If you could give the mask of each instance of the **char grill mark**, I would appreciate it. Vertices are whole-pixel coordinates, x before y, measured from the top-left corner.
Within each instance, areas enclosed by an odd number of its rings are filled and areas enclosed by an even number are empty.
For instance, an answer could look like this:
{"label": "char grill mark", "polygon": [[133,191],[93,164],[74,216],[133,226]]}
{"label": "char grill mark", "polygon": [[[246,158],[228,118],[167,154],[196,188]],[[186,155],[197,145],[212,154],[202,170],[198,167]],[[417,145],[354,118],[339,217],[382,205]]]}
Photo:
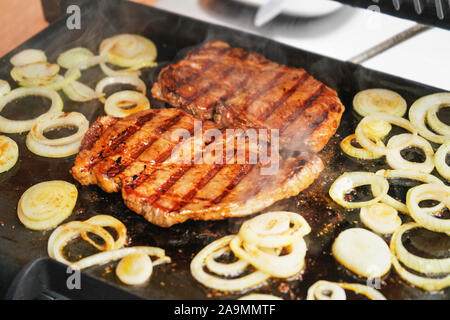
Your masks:
{"label": "char grill mark", "polygon": [[[233,127],[252,128],[262,128],[280,130],[280,136],[281,148],[296,150],[305,145],[308,151],[317,152],[321,150],[335,132],[342,116],[344,109],[335,91],[329,88],[309,75],[305,70],[280,65],[265,58],[258,54],[231,47],[222,41],[212,41],[194,50],[183,60],[162,70],[159,77],[159,81],[154,86],[152,92],[154,97],[169,103],[203,119],[216,121],[221,128]],[[203,61],[219,60],[220,64],[235,68],[225,77],[218,77],[220,68],[213,67],[197,77],[196,81],[192,81],[188,92],[170,90],[170,79],[177,78],[180,69],[194,64],[199,59]],[[324,123],[314,125],[321,131],[320,136],[317,130],[309,131],[309,136],[290,136],[282,132],[299,118],[309,121],[302,116],[303,112],[316,104],[316,100],[322,96],[329,97],[327,108],[326,117],[320,117]],[[234,90],[229,90],[231,82],[241,84]],[[230,48],[225,54],[221,55],[217,52],[226,47]],[[306,126],[310,127],[312,123],[302,123],[302,127]],[[204,85],[214,83],[212,86]]]}

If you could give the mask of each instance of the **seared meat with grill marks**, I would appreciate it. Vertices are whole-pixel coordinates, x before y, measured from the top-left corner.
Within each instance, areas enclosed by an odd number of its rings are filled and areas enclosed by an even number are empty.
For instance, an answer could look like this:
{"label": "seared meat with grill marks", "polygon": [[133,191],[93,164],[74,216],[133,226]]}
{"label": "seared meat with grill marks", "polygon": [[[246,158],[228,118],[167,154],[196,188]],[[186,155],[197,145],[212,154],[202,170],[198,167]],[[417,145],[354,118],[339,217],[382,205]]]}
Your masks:
{"label": "seared meat with grill marks", "polygon": [[159,79],[152,89],[153,96],[204,120],[213,120],[222,128],[231,127],[279,129],[280,134],[281,148],[286,149],[318,152],[324,147],[338,128],[344,108],[335,91],[315,79],[304,70],[280,65],[270,61],[259,54],[232,47],[222,41],[213,41],[191,51],[186,58],[175,64],[169,65],[160,72]]}
{"label": "seared meat with grill marks", "polygon": [[[316,179],[323,168],[322,161],[316,156],[303,153],[296,157],[284,159],[278,156],[269,161],[253,163],[249,161],[251,152],[261,152],[245,143],[245,162],[237,162],[237,153],[217,152],[206,153],[209,147],[216,146],[241,137],[239,133],[220,141],[211,141],[195,135],[195,118],[179,109],[156,109],[137,113],[123,119],[118,119],[108,116],[100,117],[89,130],[86,135],[72,171],[73,176],[83,185],[97,184],[107,192],[121,191],[126,205],[132,210],[142,215],[151,223],[165,227],[191,219],[200,220],[215,220],[248,215],[259,211],[282,199],[296,195],[307,187]],[[272,163],[273,159],[279,160],[278,171],[274,174],[262,174]],[[203,121],[201,131],[218,128],[211,122]],[[195,161],[201,153],[203,162],[179,160],[188,158]],[[193,134],[190,138],[180,137],[179,132]]]}

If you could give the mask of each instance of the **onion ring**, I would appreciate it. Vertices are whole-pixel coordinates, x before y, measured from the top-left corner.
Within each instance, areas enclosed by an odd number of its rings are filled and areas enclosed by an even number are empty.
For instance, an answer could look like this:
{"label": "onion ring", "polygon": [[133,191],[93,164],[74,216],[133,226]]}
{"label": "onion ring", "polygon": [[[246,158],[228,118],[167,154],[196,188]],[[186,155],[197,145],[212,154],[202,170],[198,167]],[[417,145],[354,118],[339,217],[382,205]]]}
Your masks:
{"label": "onion ring", "polygon": [[70,216],[77,200],[78,192],[75,186],[65,181],[49,181],[37,184],[28,189],[21,197],[19,201],[17,211],[19,219],[28,229],[37,230],[47,230],[55,227]]}
{"label": "onion ring", "polygon": [[[13,90],[5,96],[0,98],[0,113],[6,105],[12,101],[25,96],[31,96],[33,95],[46,97],[52,100],[51,107],[47,113],[61,111],[63,108],[63,102],[62,100],[56,91],[50,89],[40,88],[20,88]],[[25,132],[30,130],[35,123],[36,119],[20,121],[7,119],[0,115],[0,132],[11,133],[20,133]]]}
{"label": "onion ring", "polygon": [[[111,227],[116,231],[117,235],[117,240],[115,240],[114,244],[111,249],[118,249],[122,248],[125,244],[127,239],[127,230],[124,224],[119,220],[111,216],[107,215],[96,215],[85,221],[85,223],[102,227]],[[99,250],[103,251],[107,250],[105,245],[99,245],[90,238],[87,233],[82,233],[81,236],[84,240],[88,242]]]}
{"label": "onion ring", "polygon": [[[430,127],[436,132],[442,135],[446,136],[450,136],[450,126],[444,123],[438,118],[437,114],[439,110],[443,107],[450,107],[449,105],[444,106],[440,105],[434,105],[428,109],[427,114],[427,122]],[[449,102],[450,104],[450,99]]]}
{"label": "onion ring", "polygon": [[81,144],[81,140],[69,144],[58,146],[51,146],[43,144],[37,142],[32,138],[28,135],[26,139],[26,145],[29,150],[33,153],[37,155],[42,157],[53,158],[62,158],[69,157],[78,153],[80,149]]}
{"label": "onion ring", "polygon": [[[62,112],[44,114],[37,119],[33,127],[29,133],[30,137],[40,144],[51,146],[60,146],[76,142],[82,140],[89,127],[89,122],[82,113],[74,112],[66,113]],[[67,137],[56,139],[49,139],[44,136],[44,132],[58,128],[68,127],[73,125],[79,129],[75,134]]]}
{"label": "onion ring", "polygon": [[75,81],[81,77],[81,73],[79,69],[70,69],[66,72],[65,76],[58,75],[55,80],[55,81],[43,87],[46,88],[51,89],[57,91],[58,91],[73,83]]}
{"label": "onion ring", "polygon": [[[352,209],[359,208],[377,203],[384,197],[386,196],[389,189],[389,184],[386,179],[369,172],[353,172],[349,173],[345,173],[338,178],[330,187],[329,194],[332,199],[343,207]],[[364,185],[370,185],[375,197],[372,200],[359,202],[349,202],[344,199],[346,193],[352,189]]]}
{"label": "onion ring", "polygon": [[[141,79],[137,77],[127,76],[119,76],[117,77],[107,77],[98,82],[98,83],[95,90],[99,95],[105,95],[104,94],[104,88],[110,85],[115,84],[130,84],[134,86],[144,95],[146,95],[146,91],[147,89],[145,84]],[[106,99],[102,96],[100,99],[101,102],[104,103],[106,102]]]}
{"label": "onion ring", "polygon": [[448,209],[450,206],[450,187],[445,185],[431,184],[423,184],[410,189],[407,194],[406,203],[411,216],[417,223],[426,229],[437,232],[442,232],[450,235],[450,220],[437,218],[427,213],[423,208],[419,207],[419,203],[422,201],[431,199],[441,201]]}
{"label": "onion ring", "polygon": [[439,274],[450,273],[450,258],[438,259],[430,259],[419,257],[407,251],[403,244],[402,237],[404,233],[411,229],[420,228],[419,224],[412,222],[403,225],[394,233],[391,241],[395,243],[393,244],[395,253],[400,262],[409,268],[418,272],[426,274],[428,273],[433,274]]}
{"label": "onion ring", "polygon": [[[434,168],[434,154],[433,149],[429,142],[420,136],[408,134],[407,133],[394,136],[389,141],[387,145],[386,160],[389,166],[395,169],[404,169],[427,173],[431,173]],[[413,162],[405,160],[402,156],[401,153],[402,150],[409,147],[417,147],[423,150],[425,154],[426,158],[425,162],[421,163]]]}
{"label": "onion ring", "polygon": [[363,295],[372,300],[386,300],[386,298],[380,292],[375,289],[371,287],[359,284],[353,283],[352,284],[348,283],[340,283],[339,285],[343,288],[347,290],[350,290]]}
{"label": "onion ring", "polygon": [[434,160],[436,169],[440,175],[448,181],[450,181],[450,166],[446,164],[446,160],[447,156],[450,151],[450,141],[441,145],[437,151],[436,151]]}
{"label": "onion ring", "polygon": [[[357,159],[369,160],[381,158],[384,155],[378,155],[363,148],[358,148],[352,145],[352,142],[357,140],[355,134],[352,134],[347,137],[343,140],[341,141],[340,146],[343,152],[352,157],[359,158]],[[378,140],[380,144],[380,141],[382,144],[381,140]]]}
{"label": "onion ring", "polygon": [[364,129],[367,135],[367,136],[371,137],[375,139],[381,139],[385,137],[389,134],[392,129],[392,125],[388,122],[380,120],[376,120],[371,122],[370,122],[365,125]]}
{"label": "onion ring", "polygon": [[195,256],[190,265],[191,273],[194,278],[205,286],[211,288],[222,291],[239,291],[254,287],[270,278],[270,275],[260,271],[253,272],[240,278],[230,279],[224,279],[207,273],[203,270],[207,257],[224,248],[226,248],[235,236],[227,236],[215,241],[205,247]]}
{"label": "onion ring", "polygon": [[47,85],[54,81],[58,75],[60,68],[57,64],[43,63],[35,63],[21,66],[15,67],[11,70],[11,77],[20,85],[24,87],[35,87]]}
{"label": "onion ring", "polygon": [[353,102],[353,107],[355,111],[359,114],[364,117],[376,113],[383,112],[388,113],[394,116],[401,117],[406,113],[407,108],[407,104],[403,97],[397,93],[391,90],[376,88],[378,89],[372,89],[364,90],[355,95]]}
{"label": "onion ring", "polygon": [[401,127],[409,131],[415,135],[417,134],[417,129],[407,120],[403,118],[395,116],[385,113],[378,113],[376,114],[370,115],[362,119],[358,125],[355,132],[358,142],[361,146],[367,150],[377,154],[385,155],[388,151],[386,146],[382,143],[380,146],[378,143],[371,142],[373,141],[367,136],[365,128],[367,124],[375,120],[382,120]]}
{"label": "onion ring", "polygon": [[0,136],[0,174],[8,171],[16,165],[19,155],[19,151],[18,146],[16,142],[10,138],[5,136]]}
{"label": "onion ring", "polygon": [[[289,212],[268,212],[260,215],[243,223],[239,232],[239,237],[245,242],[266,248],[274,248],[287,246],[301,239],[312,230],[306,220],[300,214]],[[289,227],[291,223],[293,227]],[[283,227],[279,228],[281,224]]]}
{"label": "onion ring", "polygon": [[[305,257],[307,249],[306,244],[303,238],[287,246],[286,248],[288,252],[286,255],[280,256],[267,253],[260,249],[256,245],[246,244],[245,245],[240,237],[235,237],[230,243],[230,248],[236,256],[252,265],[259,270],[274,277],[281,278],[289,278],[299,273],[305,267]],[[243,244],[246,250],[242,249]]]}
{"label": "onion ring", "polygon": [[223,248],[216,251],[207,256],[205,260],[205,265],[208,270],[218,275],[225,276],[236,276],[244,272],[249,265],[246,261],[242,260],[238,260],[232,263],[221,263],[214,260],[220,257],[229,252],[231,252],[229,248]]}
{"label": "onion ring", "polygon": [[[150,108],[150,103],[146,96],[139,92],[128,90],[114,93],[106,99],[105,106],[105,113],[111,116],[116,117],[122,118],[134,113],[141,111],[146,110]],[[124,107],[132,105],[136,105],[129,109],[125,109]]]}
{"label": "onion ring", "polygon": [[[441,180],[434,176],[430,174],[408,170],[380,170],[375,173],[387,179],[390,178],[402,178],[416,180],[425,183],[444,184]],[[382,197],[381,201],[386,204],[405,214],[409,214],[409,210],[405,204],[393,198],[388,194]],[[422,209],[428,213],[435,213],[440,211],[446,206],[441,203],[435,206]],[[377,188],[373,192],[377,193]]]}
{"label": "onion ring", "polygon": [[308,290],[307,296],[307,300],[346,300],[346,295],[345,291],[339,284],[323,280],[319,280],[311,286]]}
{"label": "onion ring", "polygon": [[335,259],[346,268],[358,275],[367,278],[380,277],[384,275],[390,270],[391,264],[391,256],[389,248],[382,238],[370,231],[360,228],[352,228],[341,232],[332,245],[332,253]]}
{"label": "onion ring", "polygon": [[14,55],[10,60],[11,64],[18,67],[20,66],[37,63],[43,63],[47,62],[47,58],[45,52],[41,50],[35,49],[26,49]]}
{"label": "onion ring", "polygon": [[409,111],[409,118],[411,122],[417,129],[420,135],[428,140],[439,144],[443,144],[450,139],[450,135],[439,135],[434,133],[427,128],[426,123],[426,118],[428,110],[432,109],[433,111],[435,106],[447,105],[450,104],[450,93],[436,93],[421,98],[414,102]]}
{"label": "onion ring", "polygon": [[63,88],[63,91],[67,96],[70,100],[78,102],[85,102],[97,99],[103,97],[103,94],[99,94],[94,91],[93,89],[86,85],[82,83],[77,81],[73,81],[73,82]]}

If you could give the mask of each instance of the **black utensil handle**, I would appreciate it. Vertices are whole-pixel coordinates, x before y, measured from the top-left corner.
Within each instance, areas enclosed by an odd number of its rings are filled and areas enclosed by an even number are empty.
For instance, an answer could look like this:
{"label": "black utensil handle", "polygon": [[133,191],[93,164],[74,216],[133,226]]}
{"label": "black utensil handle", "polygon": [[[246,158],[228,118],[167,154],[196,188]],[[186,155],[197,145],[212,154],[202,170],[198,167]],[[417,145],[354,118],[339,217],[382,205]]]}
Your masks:
{"label": "black utensil handle", "polygon": [[6,300],[58,300],[81,299],[122,299],[140,299],[140,298],[122,289],[90,276],[81,272],[77,273],[66,266],[49,258],[42,258],[32,262],[23,268],[13,281],[6,295]]}

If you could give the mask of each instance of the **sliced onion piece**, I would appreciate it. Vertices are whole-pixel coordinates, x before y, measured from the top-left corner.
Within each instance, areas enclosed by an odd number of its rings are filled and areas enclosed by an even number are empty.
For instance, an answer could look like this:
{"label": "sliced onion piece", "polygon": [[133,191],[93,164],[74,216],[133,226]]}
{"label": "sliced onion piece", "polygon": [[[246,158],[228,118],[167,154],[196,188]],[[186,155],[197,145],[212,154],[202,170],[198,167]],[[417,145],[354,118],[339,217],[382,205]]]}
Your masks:
{"label": "sliced onion piece", "polygon": [[136,254],[130,254],[124,257],[118,264],[116,268],[116,274],[119,279],[124,283],[130,285],[139,285],[143,284],[149,280],[151,276],[153,269],[152,262],[148,255],[140,253]]}
{"label": "sliced onion piece", "polygon": [[[392,178],[398,178],[409,179],[419,181],[424,183],[443,184],[441,180],[434,176],[430,174],[409,170],[379,170],[375,174],[383,177],[387,179]],[[409,210],[405,204],[393,198],[388,194],[382,197],[381,201],[386,204],[405,214],[409,214]],[[432,207],[421,208],[428,213],[435,213],[441,211],[445,206],[442,202]],[[375,189],[374,192],[376,195],[379,189]]]}
{"label": "sliced onion piece", "polygon": [[55,227],[70,216],[77,200],[78,192],[75,186],[65,181],[49,181],[37,184],[27,190],[21,197],[18,206],[18,216],[21,222],[28,228],[34,230],[47,230]]}
{"label": "sliced onion piece", "polygon": [[[126,243],[127,237],[127,230],[124,224],[119,220],[111,216],[107,215],[97,215],[85,221],[86,223],[97,226],[104,227],[108,227],[112,228],[116,231],[117,237],[111,249],[119,249],[123,247]],[[82,233],[81,235],[84,240],[88,242],[99,250],[104,252],[106,249],[105,245],[99,245],[89,237],[87,233]]]}
{"label": "sliced onion piece", "polygon": [[372,300],[386,300],[386,298],[380,292],[373,288],[368,286],[354,283],[350,284],[351,283],[340,283],[339,285],[343,288],[347,290],[350,290],[363,295]]}
{"label": "sliced onion piece", "polygon": [[308,290],[307,296],[307,300],[346,300],[346,295],[345,291],[339,284],[323,280],[319,280],[311,286]]}
{"label": "sliced onion piece", "polygon": [[373,205],[361,208],[360,214],[360,218],[364,225],[370,229],[377,233],[384,234],[390,234],[400,227],[402,221],[398,214],[397,210],[383,203],[378,203]]}
{"label": "sliced onion piece", "polygon": [[68,261],[64,255],[63,252],[64,247],[72,240],[78,238],[82,233],[86,233],[88,232],[94,234],[102,239],[105,243],[105,250],[111,250],[114,245],[114,240],[110,233],[109,233],[103,228],[99,226],[89,224],[84,222],[78,221],[73,221],[60,226],[54,230],[50,237],[48,241],[48,253],[50,257],[62,263],[67,265],[72,266],[72,262]]}
{"label": "sliced onion piece", "polygon": [[93,89],[86,85],[80,82],[76,81],[75,81],[63,88],[64,93],[68,96],[70,100],[78,102],[85,102],[97,99],[103,97],[103,94],[99,94],[94,91]]}
{"label": "sliced onion piece", "polygon": [[[43,96],[48,98],[52,100],[52,103],[48,113],[61,111],[63,108],[63,104],[62,100],[56,91],[50,89],[40,88],[19,88],[12,91],[7,95],[1,98],[0,99],[0,113],[5,106],[9,103],[18,99],[22,97],[29,96]],[[30,130],[37,119],[18,121],[20,120],[13,120],[7,119],[0,115],[0,132],[11,133],[20,133],[25,132]]]}
{"label": "sliced onion piece", "polygon": [[0,97],[2,97],[8,94],[11,90],[11,88],[8,82],[0,79]]}
{"label": "sliced onion piece", "polygon": [[222,291],[240,291],[254,287],[264,282],[271,276],[261,271],[256,271],[238,278],[228,279],[221,278],[215,275],[205,272],[204,268],[207,257],[214,254],[218,251],[228,247],[231,241],[236,236],[227,236],[213,242],[201,250],[194,258],[191,263],[191,273],[194,278],[205,286],[211,288]]}
{"label": "sliced onion piece", "polygon": [[111,116],[116,117],[122,118],[130,115],[134,113],[146,110],[150,108],[150,103],[146,96],[139,92],[127,90],[114,93],[106,99],[105,106],[105,113]]}
{"label": "sliced onion piece", "polygon": [[122,76],[139,77],[141,74],[141,72],[130,69],[115,70],[111,68],[105,63],[103,62],[104,63],[100,63],[100,67],[104,74],[111,77]]}
{"label": "sliced onion piece", "polygon": [[448,209],[450,206],[450,187],[444,185],[434,184],[423,184],[410,189],[407,194],[406,203],[411,216],[417,223],[426,229],[437,232],[442,232],[450,235],[450,220],[438,218],[427,213],[424,209],[419,206],[419,203],[424,200],[436,200],[442,202]]}
{"label": "sliced onion piece", "polygon": [[113,64],[122,67],[134,67],[137,65],[143,66],[154,62],[157,56],[157,49],[154,43],[150,40],[142,36],[130,34],[121,34],[104,40],[101,44],[99,51],[101,55],[105,55],[108,57],[108,61]]}
{"label": "sliced onion piece", "polygon": [[[350,173],[345,173],[338,178],[330,187],[329,194],[334,201],[346,208],[360,208],[377,203],[385,196],[386,196],[389,189],[389,184],[386,179],[369,172],[352,172]],[[375,197],[371,201],[351,202],[345,200],[345,194],[358,186],[370,185]]]}
{"label": "sliced onion piece", "polygon": [[371,277],[380,277],[384,275],[390,270],[391,264],[391,256],[389,248],[382,238],[375,234],[365,229],[359,228],[352,228],[344,231],[335,239],[332,248],[332,253],[336,260],[345,267],[360,276],[368,278]]}
{"label": "sliced onion piece", "polygon": [[[144,95],[146,95],[146,91],[147,89],[145,84],[139,77],[127,76],[118,76],[116,77],[107,77],[103,79],[99,82],[98,83],[95,90],[98,94],[104,94],[104,88],[113,84],[129,84],[134,86]],[[107,100],[103,97],[99,99],[103,104]]]}
{"label": "sliced onion piece", "polygon": [[396,255],[400,262],[411,269],[424,274],[441,274],[450,273],[450,258],[438,259],[430,259],[419,257],[411,253],[404,247],[402,239],[403,234],[411,229],[420,228],[419,224],[412,222],[402,225],[393,235],[391,241],[395,243],[392,244]]}
{"label": "sliced onion piece", "polygon": [[442,144],[440,148],[436,151],[434,160],[436,168],[439,174],[443,177],[448,181],[450,181],[450,166],[446,163],[446,159],[448,154],[450,151],[450,141],[447,142],[443,144]]}
{"label": "sliced onion piece", "polygon": [[72,83],[81,77],[81,73],[79,69],[70,69],[66,72],[65,76],[58,75],[55,80],[55,81],[43,87],[48,88],[57,91],[58,91],[64,88]]}
{"label": "sliced onion piece", "polygon": [[450,139],[450,135],[442,135],[436,134],[429,130],[426,125],[426,119],[428,110],[432,109],[433,111],[436,106],[440,107],[443,105],[450,105],[450,93],[438,93],[436,94],[432,94],[421,98],[414,102],[409,111],[409,118],[411,122],[417,129],[420,135],[428,140],[439,144],[443,144]]}
{"label": "sliced onion piece", "polygon": [[427,121],[429,126],[436,132],[442,135],[446,136],[450,136],[450,126],[444,123],[438,118],[437,114],[440,109],[444,107],[449,107],[450,105],[450,98],[449,100],[449,104],[445,105],[434,105],[428,109],[427,114]]}
{"label": "sliced onion piece", "polygon": [[[359,158],[357,159],[369,160],[381,158],[384,155],[379,155],[369,151],[363,148],[359,148],[352,145],[352,142],[357,141],[356,136],[357,135],[353,134],[341,141],[340,146],[343,152],[352,157]],[[378,140],[378,143],[382,143],[381,140]]]}
{"label": "sliced onion piece", "polygon": [[284,300],[281,298],[273,295],[265,294],[261,294],[253,293],[255,294],[250,294],[242,297],[237,300]]}
{"label": "sliced onion piece", "polygon": [[249,265],[246,261],[242,260],[238,260],[232,263],[227,263],[217,262],[216,259],[228,253],[231,253],[230,248],[226,247],[216,251],[207,256],[205,260],[205,266],[209,271],[218,275],[225,276],[236,276],[244,272]]}
{"label": "sliced onion piece", "polygon": [[384,144],[374,143],[366,133],[364,129],[367,125],[373,121],[380,120],[396,125],[405,129],[416,135],[418,130],[407,120],[403,118],[395,116],[385,113],[376,113],[368,116],[362,119],[358,125],[355,132],[358,142],[363,148],[376,154],[386,155],[387,149]]}
{"label": "sliced onion piece", "polygon": [[[395,169],[402,169],[411,170],[419,172],[430,173],[434,170],[434,154],[433,149],[429,142],[423,138],[419,136],[406,133],[394,136],[389,141],[387,146],[386,159],[388,165]],[[426,157],[425,162],[421,163],[413,162],[407,160],[402,157],[401,152],[404,148],[405,149],[409,147],[416,147],[422,149]]]}
{"label": "sliced onion piece", "polygon": [[33,139],[29,134],[26,139],[26,145],[29,150],[33,153],[37,155],[42,157],[55,158],[62,158],[69,157],[73,155],[78,153],[81,146],[81,140],[65,145],[53,146],[42,144]]}
{"label": "sliced onion piece", "polygon": [[353,103],[353,107],[355,111],[359,114],[364,117],[372,114],[381,112],[390,114],[394,116],[401,117],[406,113],[407,108],[407,104],[403,97],[397,93],[393,91],[385,89],[380,89],[370,89],[359,92],[354,98]]}
{"label": "sliced onion piece", "polygon": [[89,49],[81,47],[77,47],[64,52],[58,57],[57,62],[60,66],[66,69],[79,68],[83,70],[88,68],[88,62],[94,55]]}
{"label": "sliced onion piece", "polygon": [[23,87],[35,87],[47,85],[54,81],[58,75],[60,67],[56,64],[44,63],[36,63],[15,67],[11,71],[11,77]]}
{"label": "sliced onion piece", "polygon": [[10,62],[15,66],[20,66],[37,63],[43,63],[47,62],[47,58],[45,52],[41,50],[35,49],[28,49],[20,52],[16,54],[11,58]]}
{"label": "sliced onion piece", "polygon": [[[307,249],[306,244],[303,238],[289,245],[284,249],[288,252],[285,255],[281,256],[276,255],[265,252],[256,246],[249,244],[244,244],[240,237],[235,237],[230,243],[230,248],[236,256],[252,265],[259,270],[274,277],[281,278],[288,278],[294,276],[304,269],[305,263],[305,257]],[[243,245],[245,249],[242,248]]]}
{"label": "sliced onion piece", "polygon": [[152,262],[153,267],[162,264],[171,262],[171,259],[165,255],[165,251],[161,248],[142,246],[137,246],[135,247],[131,247],[105,251],[89,256],[71,264],[72,269],[76,270],[80,269],[84,269],[95,265],[99,265],[107,263],[113,261],[121,259],[131,254],[143,254],[149,256],[153,256],[157,258],[156,260]]}
{"label": "sliced onion piece", "polygon": [[[86,132],[89,128],[89,122],[82,113],[74,112],[66,113],[64,112],[56,112],[54,113],[44,114],[37,119],[29,134],[35,141],[41,144],[52,146],[59,146],[68,144],[79,141],[83,138]],[[56,139],[49,139],[44,136],[44,133],[51,130],[59,128],[71,127],[74,126],[78,129],[76,133],[67,137]]]}
{"label": "sliced onion piece", "polygon": [[276,248],[290,245],[300,240],[311,231],[310,227],[306,220],[299,214],[291,212],[269,212],[260,215],[243,223],[239,232],[239,237],[245,242],[266,248]]}
{"label": "sliced onion piece", "polygon": [[376,120],[371,122],[370,122],[365,125],[364,129],[367,135],[375,139],[381,139],[385,137],[389,134],[392,129],[392,125],[388,122],[380,120]]}
{"label": "sliced onion piece", "polygon": [[19,155],[19,151],[18,146],[16,142],[10,138],[5,136],[0,136],[0,173],[8,171],[16,165]]}

